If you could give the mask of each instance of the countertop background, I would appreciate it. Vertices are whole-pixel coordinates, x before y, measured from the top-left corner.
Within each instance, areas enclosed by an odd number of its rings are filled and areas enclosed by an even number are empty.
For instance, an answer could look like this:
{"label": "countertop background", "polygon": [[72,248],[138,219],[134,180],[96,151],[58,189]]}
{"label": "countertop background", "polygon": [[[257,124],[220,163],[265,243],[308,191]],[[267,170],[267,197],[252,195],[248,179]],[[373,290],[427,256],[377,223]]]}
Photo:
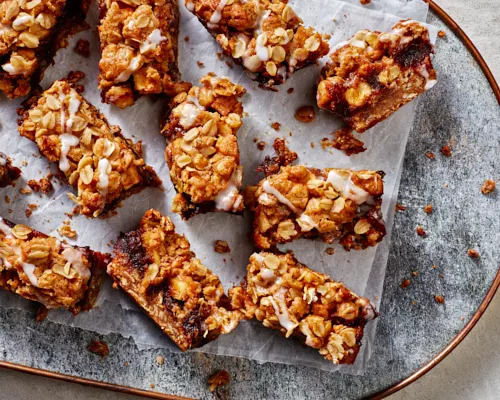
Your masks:
{"label": "countertop background", "polygon": [[[486,312],[472,331],[460,345],[434,369],[411,385],[390,397],[390,400],[427,399],[451,399],[458,400],[475,398],[484,400],[497,399],[500,391],[500,321],[497,317],[500,313],[500,292],[493,300]],[[475,44],[492,70],[497,82],[500,82],[500,45],[495,27],[500,27],[500,0],[437,0],[436,2],[458,23]],[[92,388],[0,369],[0,400],[64,400],[69,399],[80,400],[102,400],[106,399],[127,400],[137,399],[138,397],[114,393]]]}

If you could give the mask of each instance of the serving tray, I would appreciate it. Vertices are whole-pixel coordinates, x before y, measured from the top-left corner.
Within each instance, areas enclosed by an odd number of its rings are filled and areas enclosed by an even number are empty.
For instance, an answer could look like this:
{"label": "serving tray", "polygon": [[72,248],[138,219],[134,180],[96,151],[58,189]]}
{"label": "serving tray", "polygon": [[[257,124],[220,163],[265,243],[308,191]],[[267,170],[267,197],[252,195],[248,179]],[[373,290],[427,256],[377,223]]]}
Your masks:
{"label": "serving tray", "polygon": [[[206,355],[202,353],[172,354],[156,349],[139,351],[132,340],[116,335],[98,336],[94,333],[49,322],[35,323],[32,314],[0,308],[0,367],[161,399],[186,397],[212,398],[207,389],[206,378],[218,369],[227,369],[232,377],[230,386],[219,389],[220,394],[233,398],[266,398],[278,399],[301,398],[382,398],[398,390],[424,374],[448,354],[466,335],[481,316],[500,284],[498,237],[500,222],[498,190],[487,197],[479,192],[484,179],[499,179],[500,163],[497,152],[500,147],[500,90],[479,53],[458,25],[432,1],[428,22],[446,32],[446,37],[438,39],[434,62],[439,73],[440,85],[421,96],[407,148],[398,201],[408,207],[396,216],[374,352],[367,371],[363,376],[352,376],[281,364],[259,364],[250,360]],[[103,360],[85,349],[92,339],[101,339],[108,343],[111,353]],[[450,158],[441,155],[439,149],[446,144],[451,145],[453,153]],[[466,256],[469,248],[476,248],[482,256],[476,260]],[[434,212],[428,216],[422,209],[428,202],[433,204]],[[429,235],[423,239],[414,232],[421,225]],[[154,361],[159,354],[166,358],[162,366]],[[412,283],[403,289],[401,283],[409,278]],[[444,304],[436,302],[435,295],[444,297]],[[436,155],[433,161],[424,154],[429,151]]]}

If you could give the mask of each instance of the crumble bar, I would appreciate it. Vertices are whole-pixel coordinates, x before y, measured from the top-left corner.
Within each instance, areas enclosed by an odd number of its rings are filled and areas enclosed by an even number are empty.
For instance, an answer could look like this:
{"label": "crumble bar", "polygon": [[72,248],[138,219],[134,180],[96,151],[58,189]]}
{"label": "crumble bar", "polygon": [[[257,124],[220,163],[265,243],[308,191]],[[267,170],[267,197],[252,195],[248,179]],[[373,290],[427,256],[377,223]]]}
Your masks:
{"label": "crumble bar", "polygon": [[275,85],[282,84],[293,72],[312,64],[328,53],[329,49],[326,35],[319,34],[313,28],[303,26],[302,21],[288,4],[286,0],[186,0],[185,4],[188,10],[192,12],[214,37],[226,55],[232,57],[235,62],[242,65],[253,79],[259,81],[264,88],[271,88]]}
{"label": "crumble bar", "polygon": [[200,262],[191,250],[188,240],[175,232],[175,227],[171,220],[156,210],[148,210],[142,218],[139,229],[121,235],[115,246],[115,257],[108,267],[108,274],[114,279],[114,287],[120,287],[132,297],[135,301],[162,330],[182,351],[201,346],[235,329],[241,318],[241,312],[231,310],[219,278]]}
{"label": "crumble bar", "polygon": [[189,83],[179,82],[180,76],[177,63],[178,47],[179,13],[177,0],[99,0],[101,19],[99,29],[102,57],[99,63],[99,88],[102,92],[103,102],[113,104],[121,108],[131,106],[140,95],[147,95],[165,93],[170,96],[189,89]]}
{"label": "crumble bar", "polygon": [[207,75],[201,79],[202,87],[193,87],[187,92],[180,93],[171,101],[169,117],[161,133],[167,138],[165,157],[170,170],[170,176],[178,195],[174,198],[172,210],[187,219],[199,213],[214,211],[222,211],[241,213],[244,207],[243,197],[240,193],[244,171],[240,163],[240,156],[236,133],[242,124],[243,107],[239,99],[246,91],[243,87],[232,83],[228,78],[220,78],[213,75]]}
{"label": "crumble bar", "polygon": [[35,87],[39,86],[46,68],[51,63],[56,51],[65,44],[65,40],[68,34],[77,31],[85,19],[90,1],[86,0],[2,0],[0,5],[0,89],[10,98],[25,96]]}
{"label": "crumble bar", "polygon": [[13,184],[14,181],[19,178],[21,174],[21,170],[19,168],[12,166],[12,162],[10,158],[5,155],[4,153],[0,152],[0,188],[2,188]]}
{"label": "crumble bar", "polygon": [[254,213],[253,238],[255,245],[261,249],[273,248],[279,243],[287,243],[301,237],[309,238],[320,236],[324,242],[331,243],[336,239],[347,249],[362,249],[375,245],[382,240],[386,232],[380,211],[383,191],[382,173],[367,170],[355,171],[344,169],[333,169],[329,168],[322,170],[300,166],[282,166],[278,173],[269,176],[256,186],[247,189],[247,203]]}
{"label": "crumble bar", "polygon": [[77,191],[77,196],[71,193],[67,194],[79,207],[79,212],[89,217],[104,216],[117,207],[122,200],[148,186],[157,187],[162,183],[152,168],[146,165],[142,156],[141,142],[135,144],[130,140],[124,138],[118,126],[110,126],[102,114],[79,94],[81,87],[60,79],[38,97],[31,99],[31,107],[23,111],[19,129],[20,134],[35,142],[44,156],[51,162],[55,162],[68,183]]}
{"label": "crumble bar", "polygon": [[256,318],[266,327],[280,331],[285,337],[296,336],[307,346],[318,349],[319,353],[335,364],[353,364],[360,349],[365,324],[378,316],[374,305],[367,299],[356,295],[339,282],[335,281],[323,274],[314,271],[299,262],[290,254],[278,254],[262,252],[252,254],[247,270],[247,275],[242,286],[231,288],[229,294],[233,308],[242,312],[246,320]]}
{"label": "crumble bar", "polygon": [[432,87],[437,83],[436,73],[431,62],[432,46],[427,28],[418,22],[409,20],[399,22],[393,27],[391,32],[383,33],[377,31],[371,32],[367,30],[359,31],[349,41],[340,43],[330,56],[331,60],[322,70],[322,76],[317,89],[317,103],[319,107],[331,111],[343,119],[349,127],[359,132],[363,132],[388,117],[405,104]]}
{"label": "crumble bar", "polygon": [[22,224],[14,224],[0,217],[0,288],[13,292],[27,299],[38,302],[49,308],[65,308],[76,314],[80,311],[90,309],[94,303],[100,288],[106,266],[110,260],[109,255],[93,251],[86,247],[71,246],[53,237],[48,236]]}

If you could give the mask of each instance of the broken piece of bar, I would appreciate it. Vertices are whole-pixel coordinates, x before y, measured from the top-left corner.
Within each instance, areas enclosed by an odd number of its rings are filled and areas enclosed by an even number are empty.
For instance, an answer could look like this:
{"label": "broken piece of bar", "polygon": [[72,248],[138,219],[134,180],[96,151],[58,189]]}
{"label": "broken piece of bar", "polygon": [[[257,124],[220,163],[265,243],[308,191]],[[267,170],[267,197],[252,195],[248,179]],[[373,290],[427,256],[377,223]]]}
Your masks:
{"label": "broken piece of bar", "polygon": [[213,1],[203,0],[185,0],[185,4],[188,10],[194,13],[199,20],[216,39],[226,55],[232,57],[235,62],[242,65],[253,79],[261,83],[263,88],[271,88],[282,83],[296,71],[316,62],[328,53],[329,47],[326,35],[319,34],[313,28],[303,26],[302,21],[288,4],[286,0],[230,0],[217,0]]}
{"label": "broken piece of bar", "polygon": [[141,142],[135,144],[130,140],[124,138],[118,126],[110,126],[105,117],[93,106],[82,97],[78,91],[82,87],[66,80],[55,81],[50,88],[37,97],[30,100],[31,107],[23,111],[19,129],[20,134],[35,142],[44,156],[50,161],[58,163],[58,167],[67,182],[77,190],[77,195],[67,194],[79,207],[79,212],[89,217],[105,216],[119,205],[122,200],[148,186],[157,187],[162,183],[152,168],[146,165],[142,156]]}
{"label": "broken piece of bar", "polygon": [[121,108],[131,106],[140,95],[148,95],[165,93],[170,96],[189,89],[190,83],[179,82],[180,76],[177,63],[178,49],[179,14],[177,0],[163,0],[159,1],[147,0],[126,0],[122,1],[110,0],[99,0],[101,19],[99,29],[102,57],[99,63],[99,88],[102,92],[102,102],[113,104]]}
{"label": "broken piece of bar", "polygon": [[229,294],[233,308],[240,311],[248,319],[256,318],[269,328],[281,331],[286,337],[297,336],[305,345],[319,350],[320,354],[335,364],[353,364],[360,349],[365,324],[378,316],[374,305],[367,299],[356,295],[340,283],[323,274],[314,271],[299,262],[290,254],[278,254],[262,252],[252,254],[247,270],[247,275],[242,286],[231,288]]}
{"label": "broken piece of bar", "polygon": [[93,251],[86,247],[72,246],[62,242],[56,238],[48,236],[22,224],[14,224],[0,217],[0,288],[13,292],[30,300],[38,302],[49,308],[65,308],[76,314],[80,311],[90,309],[95,302],[104,274],[106,266],[110,260],[109,255]]}
{"label": "broken piece of bar", "polygon": [[108,267],[108,274],[113,278],[115,287],[121,287],[171,339],[182,351],[201,346],[235,329],[241,318],[240,311],[232,311],[219,278],[200,262],[191,250],[188,240],[175,232],[175,227],[171,220],[156,210],[149,210],[144,215],[137,230],[122,234],[115,245],[115,257]]}
{"label": "broken piece of bar", "polygon": [[14,181],[19,178],[21,174],[21,170],[18,168],[13,166],[10,158],[4,154],[5,153],[0,152],[0,188],[2,188],[13,184]]}
{"label": "broken piece of bar", "polygon": [[359,132],[363,132],[388,117],[401,107],[436,84],[437,78],[431,60],[433,49],[427,28],[417,21],[407,20],[395,24],[391,32],[383,33],[377,31],[371,32],[367,30],[359,31],[349,41],[340,43],[330,56],[331,60],[322,70],[322,77],[317,88],[317,103],[319,107],[331,111],[343,119],[349,127]]}
{"label": "broken piece of bar", "polygon": [[362,249],[375,245],[382,240],[386,232],[380,211],[383,191],[383,182],[381,173],[367,170],[354,171],[345,169],[328,168],[323,170],[301,166],[284,166],[275,174],[269,176],[256,186],[247,188],[247,203],[254,213],[253,238],[255,245],[261,249],[272,249],[279,243],[287,243],[301,237],[308,238],[321,237],[324,242],[331,243],[336,239],[346,250],[355,249]]}
{"label": "broken piece of bar", "polygon": [[201,79],[202,87],[192,87],[188,92],[180,93],[171,101],[170,112],[162,133],[167,139],[165,157],[170,170],[170,176],[178,195],[174,198],[172,210],[187,219],[199,213],[214,211],[223,211],[241,213],[244,207],[243,197],[240,193],[243,175],[236,133],[242,124],[243,107],[239,99],[246,91],[243,87],[232,83],[228,78],[220,78],[213,75],[207,75]]}
{"label": "broken piece of bar", "polygon": [[10,98],[25,96],[35,87],[39,86],[46,68],[51,63],[56,51],[65,45],[65,40],[68,34],[76,32],[85,19],[90,1],[84,0],[2,0],[0,4],[0,89]]}

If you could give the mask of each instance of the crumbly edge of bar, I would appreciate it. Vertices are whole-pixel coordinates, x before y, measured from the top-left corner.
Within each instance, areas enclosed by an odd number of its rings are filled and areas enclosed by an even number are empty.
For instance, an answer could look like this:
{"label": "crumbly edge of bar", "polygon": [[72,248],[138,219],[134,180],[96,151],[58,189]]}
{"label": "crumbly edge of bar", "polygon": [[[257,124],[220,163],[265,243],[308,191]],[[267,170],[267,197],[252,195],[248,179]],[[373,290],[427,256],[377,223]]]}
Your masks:
{"label": "crumbly edge of bar", "polygon": [[333,112],[344,119],[347,124],[359,132],[363,132],[386,118],[402,106],[433,86],[438,81],[430,57],[434,50],[429,38],[429,34],[426,28],[418,22],[409,20],[397,23],[391,32],[371,32],[366,30],[356,33],[349,41],[339,44],[337,49],[330,55],[331,61],[323,68],[322,79],[318,84],[317,98],[318,106]]}
{"label": "crumbly edge of bar", "polygon": [[0,189],[9,185],[13,185],[15,180],[17,180],[21,175],[21,170],[18,168],[12,165],[12,160],[7,156],[4,153],[0,152]]}
{"label": "crumbly edge of bar", "polygon": [[160,94],[165,93],[170,96],[174,96],[178,93],[189,89],[190,83],[180,82],[180,74],[177,61],[178,55],[179,12],[177,0],[164,0],[163,4],[158,3],[128,0],[121,1],[105,0],[99,0],[99,5],[101,18],[99,27],[102,55],[99,65],[99,87],[102,91],[102,102],[113,104],[121,108],[133,105],[136,99],[142,95]]}
{"label": "crumbly edge of bar", "polygon": [[[147,187],[157,187],[161,185],[161,181],[153,169],[143,161],[141,141],[135,144],[130,140],[124,137],[119,127],[110,125],[102,113],[82,96],[83,87],[75,83],[84,76],[81,72],[72,72],[69,78],[57,81],[46,91],[29,99],[25,104],[25,108],[20,110],[19,131],[21,135],[35,142],[43,155],[53,162],[58,162],[59,173],[67,183],[78,191],[78,196],[67,194],[79,207],[81,213],[87,216],[107,217],[125,199]],[[62,132],[60,111],[61,107],[60,99],[51,94],[58,88],[62,88],[65,100],[73,94],[80,103],[74,115],[66,115],[68,107],[64,105],[65,119],[65,128],[68,120],[72,119],[71,136],[77,132],[78,146],[70,146],[65,157],[66,172],[61,170],[62,161],[60,137]],[[110,185],[116,185],[115,191],[102,191],[97,187],[101,182],[99,164],[103,159],[108,160],[107,166],[112,170],[105,174],[108,178],[108,190]],[[50,139],[52,135],[57,136],[58,143]],[[104,136],[95,139],[99,135]],[[114,165],[119,161],[119,165]]]}
{"label": "crumbly edge of bar", "polygon": [[170,172],[171,179],[178,194],[174,199],[172,210],[187,219],[199,213],[215,211],[224,211],[239,214],[243,211],[244,203],[241,191],[243,175],[237,138],[237,133],[242,123],[243,107],[239,99],[246,92],[242,86],[234,84],[228,79],[209,74],[201,79],[202,87],[192,87],[189,91],[178,94],[170,103],[166,122],[161,132],[167,139],[167,146],[165,150],[165,156]]}
{"label": "crumbly edge of bar", "polygon": [[[1,226],[0,253],[1,257],[0,270],[0,287],[33,301],[37,302],[48,308],[66,308],[74,314],[91,309],[95,303],[104,275],[106,266],[110,261],[110,255],[93,251],[86,247],[70,246],[25,225],[13,223],[4,219],[0,219]],[[78,252],[76,256],[80,255],[85,258],[80,264],[70,258],[75,257],[74,251]],[[15,247],[22,255],[22,260],[12,258],[17,254]],[[80,280],[75,287],[68,287],[75,278]],[[12,266],[7,269],[7,257],[15,263],[9,262]],[[10,237],[4,230],[6,226],[11,230]],[[80,273],[90,274],[86,280]],[[39,288],[40,283],[45,283],[48,287]],[[70,253],[66,256],[61,253],[69,249]],[[55,262],[54,257],[60,258],[61,263]],[[59,289],[65,283],[66,287]],[[24,265],[14,264],[20,262]]]}
{"label": "crumbly edge of bar", "polygon": [[[292,8],[283,1],[254,1],[246,2],[221,0],[215,10],[205,2],[201,0],[186,0],[186,5],[213,36],[226,54],[252,74],[252,78],[261,83],[261,88],[273,90],[273,86],[281,84],[294,72],[314,63],[329,52],[328,36],[317,33],[313,28],[303,26],[302,21],[295,13]],[[261,32],[257,35],[256,23]],[[220,3],[225,6],[220,9]],[[215,19],[219,21],[214,24]]]}
{"label": "crumbly edge of bar", "polygon": [[139,229],[121,235],[115,246],[115,257],[108,267],[108,274],[113,278],[115,287],[121,287],[176,344],[183,351],[203,345],[217,338],[219,334],[230,333],[238,324],[242,314],[237,311],[232,311],[219,278],[201,263],[190,250],[190,245],[185,237],[175,233],[175,227],[169,218],[161,215],[158,211],[150,210],[143,216]]}
{"label": "crumbly edge of bar", "polygon": [[230,289],[229,294],[233,308],[241,311],[247,319],[257,318],[266,327],[280,331],[285,337],[296,336],[306,345],[316,349],[327,359],[336,364],[353,364],[360,349],[365,323],[378,316],[374,306],[368,299],[357,296],[342,284],[301,264],[290,254],[261,252],[253,254],[250,259],[245,280],[241,286]]}
{"label": "crumbly edge of bar", "polygon": [[67,0],[62,13],[58,18],[54,26],[50,27],[50,34],[40,42],[40,44],[34,49],[17,47],[0,57],[0,66],[11,62],[13,56],[21,56],[17,60],[18,67],[30,66],[25,76],[13,76],[0,68],[0,89],[7,97],[11,99],[25,96],[32,92],[40,90],[40,85],[47,67],[52,64],[56,53],[60,49],[68,46],[68,37],[89,28],[85,21],[90,4],[90,0]]}
{"label": "crumbly edge of bar", "polygon": [[[384,224],[380,213],[383,190],[383,173],[372,171],[355,171],[340,169],[330,169],[320,170],[303,166],[287,166],[281,168],[279,172],[264,179],[256,186],[246,188],[246,204],[254,212],[253,231],[253,239],[256,246],[261,249],[275,248],[278,243],[287,243],[300,237],[309,238],[321,237],[324,242],[331,243],[336,240],[347,250],[354,249],[363,249],[370,246],[374,246],[382,240],[386,233]],[[355,188],[356,194],[345,188]],[[360,207],[366,208],[362,213],[358,212]],[[339,184],[347,185],[338,189]]]}

